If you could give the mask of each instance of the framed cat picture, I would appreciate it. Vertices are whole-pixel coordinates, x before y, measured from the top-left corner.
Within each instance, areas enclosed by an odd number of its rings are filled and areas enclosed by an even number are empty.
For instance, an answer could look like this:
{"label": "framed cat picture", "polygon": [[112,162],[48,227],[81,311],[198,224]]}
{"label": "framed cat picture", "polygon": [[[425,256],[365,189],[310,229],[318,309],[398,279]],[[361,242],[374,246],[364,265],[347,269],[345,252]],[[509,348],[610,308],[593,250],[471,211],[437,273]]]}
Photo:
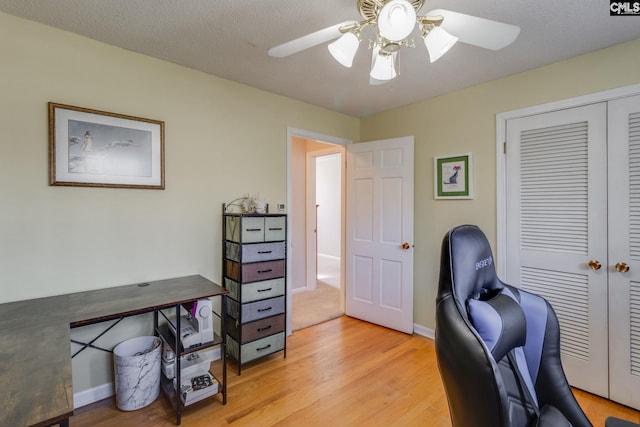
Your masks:
{"label": "framed cat picture", "polygon": [[434,199],[473,199],[472,160],[472,153],[464,153],[464,154],[434,157]]}

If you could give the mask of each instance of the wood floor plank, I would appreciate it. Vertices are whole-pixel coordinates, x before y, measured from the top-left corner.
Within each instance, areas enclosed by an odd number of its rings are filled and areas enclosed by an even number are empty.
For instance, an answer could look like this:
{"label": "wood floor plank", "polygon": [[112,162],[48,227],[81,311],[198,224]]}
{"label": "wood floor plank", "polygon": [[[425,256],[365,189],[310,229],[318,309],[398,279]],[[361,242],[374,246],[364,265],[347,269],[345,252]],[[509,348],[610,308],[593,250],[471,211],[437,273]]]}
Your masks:
{"label": "wood floor plank", "polygon": [[[416,335],[411,336],[347,317],[342,317],[294,333],[287,341],[287,358],[280,353],[244,367],[239,377],[231,364],[228,370],[228,403],[224,407],[218,399],[205,400],[184,409],[181,425],[189,427],[244,426],[330,426],[415,426],[450,427],[448,408],[437,365],[433,340]],[[166,398],[162,397],[146,408],[130,412],[118,411],[112,398],[78,409],[70,421],[71,427],[166,427],[175,425],[175,416]],[[596,427],[603,427],[606,416],[615,416],[640,423],[640,412],[576,389],[576,397]]]}

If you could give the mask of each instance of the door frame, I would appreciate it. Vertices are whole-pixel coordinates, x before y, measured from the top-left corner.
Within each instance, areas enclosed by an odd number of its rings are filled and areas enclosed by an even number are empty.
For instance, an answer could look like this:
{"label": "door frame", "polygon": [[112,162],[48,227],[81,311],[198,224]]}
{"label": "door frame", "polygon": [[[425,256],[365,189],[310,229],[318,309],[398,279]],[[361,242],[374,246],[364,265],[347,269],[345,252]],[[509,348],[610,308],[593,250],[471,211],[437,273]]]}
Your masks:
{"label": "door frame", "polygon": [[[354,143],[349,139],[315,132],[291,127],[287,127],[287,219],[287,229],[291,230],[293,198],[292,189],[292,143],[293,138],[307,139],[329,144],[344,146]],[[290,259],[292,251],[292,240],[291,234],[287,240],[286,287],[286,313],[292,313],[292,264]],[[286,316],[286,335],[292,335],[292,317],[290,314]],[[343,216],[341,234],[343,237],[341,252],[344,253],[344,239],[345,231],[344,218]],[[344,280],[341,289],[342,294],[341,299],[341,305],[344,305]],[[341,270],[344,278],[344,264]]]}
{"label": "door frame", "polygon": [[509,258],[506,249],[508,237],[506,223],[507,218],[506,187],[506,133],[507,120],[582,106],[593,103],[598,103],[640,94],[640,83],[628,86],[603,91],[581,96],[560,100],[538,105],[500,113],[496,114],[496,192],[497,214],[496,218],[497,242],[496,258],[497,262],[497,272],[500,277],[506,277],[506,267],[509,262]]}

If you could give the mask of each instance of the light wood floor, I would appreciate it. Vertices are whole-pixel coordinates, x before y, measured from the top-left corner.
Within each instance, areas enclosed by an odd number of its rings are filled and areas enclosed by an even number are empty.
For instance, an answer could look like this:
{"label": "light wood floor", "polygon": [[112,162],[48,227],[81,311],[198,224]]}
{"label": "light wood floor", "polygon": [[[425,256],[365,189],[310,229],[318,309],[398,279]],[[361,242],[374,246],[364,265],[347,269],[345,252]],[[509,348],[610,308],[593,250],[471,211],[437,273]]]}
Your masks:
{"label": "light wood floor", "polygon": [[[234,366],[228,365],[228,402],[224,407],[219,400],[206,400],[185,408],[181,424],[188,427],[235,426],[365,426],[450,426],[447,405],[437,366],[433,341],[417,335],[410,336],[346,317],[342,317],[294,333],[287,341],[287,358],[280,353],[256,363],[244,366],[241,376],[237,376]],[[166,398],[162,396],[148,407],[132,412],[121,412],[115,407],[114,399],[109,399],[78,409],[70,421],[72,427],[87,426],[149,427],[174,425],[175,418]],[[615,416],[640,423],[640,412],[583,392],[576,391],[577,398],[595,427],[603,427],[606,416]]]}

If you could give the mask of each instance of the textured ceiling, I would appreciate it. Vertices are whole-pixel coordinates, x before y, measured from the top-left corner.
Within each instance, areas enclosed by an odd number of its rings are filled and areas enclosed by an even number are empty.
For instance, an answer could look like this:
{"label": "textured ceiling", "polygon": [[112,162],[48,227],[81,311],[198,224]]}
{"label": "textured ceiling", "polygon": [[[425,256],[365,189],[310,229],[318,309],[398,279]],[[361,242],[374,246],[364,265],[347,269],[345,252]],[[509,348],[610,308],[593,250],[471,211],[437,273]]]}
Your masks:
{"label": "textured ceiling", "polygon": [[271,58],[267,53],[269,48],[319,29],[347,20],[361,20],[354,0],[16,0],[0,0],[0,11],[56,27],[113,45],[155,57],[258,88],[355,116],[365,116],[416,102],[452,91],[541,66],[640,37],[640,16],[609,17],[609,2],[602,0],[427,0],[420,15],[438,7],[521,26],[521,32],[515,43],[500,51],[491,51],[459,43],[437,62],[431,64],[417,29],[413,33],[417,43],[415,48],[402,48],[400,55],[400,76],[389,83],[378,86],[369,86],[370,52],[367,47],[371,29],[363,31],[363,39],[351,69],[343,68],[331,56],[324,44],[285,58]]}

